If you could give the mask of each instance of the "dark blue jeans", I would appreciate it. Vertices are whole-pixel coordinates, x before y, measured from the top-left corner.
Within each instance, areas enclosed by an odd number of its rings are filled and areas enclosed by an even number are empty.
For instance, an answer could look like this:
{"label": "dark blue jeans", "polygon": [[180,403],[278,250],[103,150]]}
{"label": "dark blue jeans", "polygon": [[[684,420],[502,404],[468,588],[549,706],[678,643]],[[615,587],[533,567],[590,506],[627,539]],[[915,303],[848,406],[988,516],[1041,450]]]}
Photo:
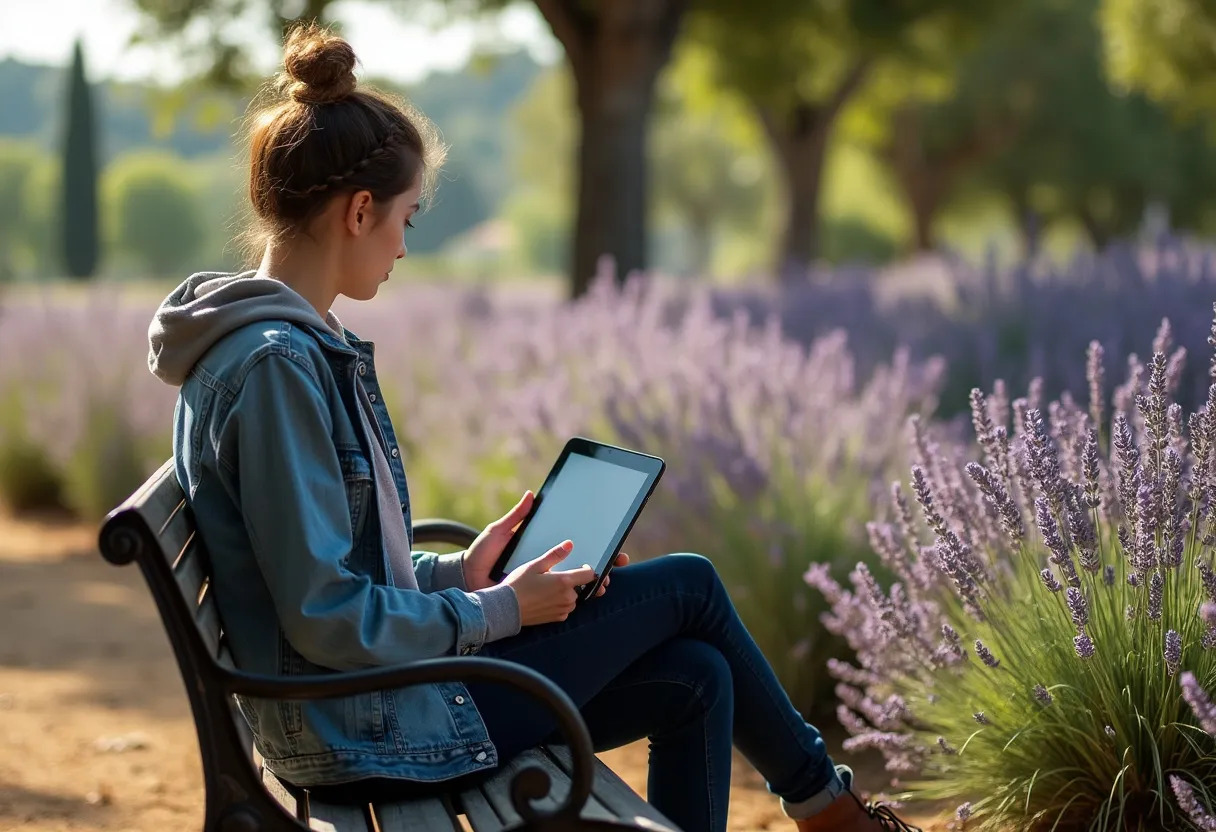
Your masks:
{"label": "dark blue jeans", "polygon": [[[819,732],[800,717],[738,615],[711,562],[698,555],[674,554],[615,570],[606,595],[581,603],[565,622],[530,627],[514,637],[486,645],[480,654],[523,664],[545,675],[562,687],[580,708],[597,751],[611,749],[646,737],[650,740],[649,801],[686,832],[722,832],[726,831],[733,744],[758,768],[773,793],[794,804],[816,795],[836,780],[836,773]],[[542,706],[517,691],[499,685],[477,684],[468,687],[503,762],[555,736],[556,722]],[[389,800],[416,791],[400,781],[376,779],[313,790],[324,800]]]}
{"label": "dark blue jeans", "polygon": [[[649,801],[684,830],[726,830],[733,743],[767,780],[771,791],[791,802],[800,802],[823,790],[837,775],[819,732],[799,715],[739,617],[711,562],[697,555],[669,555],[614,571],[606,595],[580,604],[565,622],[527,628],[515,637],[487,645],[481,653],[525,665],[553,679],[579,705],[598,751],[650,738]],[[475,685],[469,689],[503,761],[549,738],[557,726],[543,708],[519,693],[499,686]]]}

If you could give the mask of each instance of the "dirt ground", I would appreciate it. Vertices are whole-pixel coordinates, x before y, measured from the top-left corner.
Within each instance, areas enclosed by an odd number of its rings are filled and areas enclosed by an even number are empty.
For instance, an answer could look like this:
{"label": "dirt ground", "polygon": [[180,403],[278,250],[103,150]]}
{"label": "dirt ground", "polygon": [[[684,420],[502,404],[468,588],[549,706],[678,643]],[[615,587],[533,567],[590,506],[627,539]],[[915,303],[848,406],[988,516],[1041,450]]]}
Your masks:
{"label": "dirt ground", "polygon": [[[200,829],[202,814],[202,784],[195,734],[184,689],[151,599],[135,567],[112,568],[96,552],[94,527],[0,516],[0,830],[124,830],[135,832]],[[754,770],[740,758],[735,766],[730,828],[736,832],[790,828]],[[604,755],[609,764],[641,794],[645,790],[646,748],[637,744]],[[924,809],[911,818],[933,832],[944,832],[946,825]],[[872,761],[860,761],[860,768],[874,770]]]}

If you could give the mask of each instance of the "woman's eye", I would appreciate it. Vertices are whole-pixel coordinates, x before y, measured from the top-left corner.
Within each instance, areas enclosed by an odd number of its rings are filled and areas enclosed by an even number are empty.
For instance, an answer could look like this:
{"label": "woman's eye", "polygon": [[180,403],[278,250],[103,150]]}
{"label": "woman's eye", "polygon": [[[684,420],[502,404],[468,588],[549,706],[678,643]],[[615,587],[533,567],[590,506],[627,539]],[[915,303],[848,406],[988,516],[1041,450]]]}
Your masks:
{"label": "woman's eye", "polygon": [[410,221],[406,221],[405,226],[410,229],[414,229],[415,227]]}

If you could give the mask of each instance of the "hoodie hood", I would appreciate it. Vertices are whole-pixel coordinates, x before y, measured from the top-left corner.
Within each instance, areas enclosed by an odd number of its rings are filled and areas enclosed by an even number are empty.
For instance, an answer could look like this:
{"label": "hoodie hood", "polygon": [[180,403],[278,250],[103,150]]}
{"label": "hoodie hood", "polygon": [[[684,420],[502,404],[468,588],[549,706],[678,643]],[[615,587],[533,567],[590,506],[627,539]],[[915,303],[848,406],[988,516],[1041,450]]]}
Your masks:
{"label": "hoodie hood", "polygon": [[152,373],[167,384],[178,386],[184,383],[197,361],[216,343],[228,334],[248,324],[263,320],[279,320],[321,328],[328,328],[340,335],[343,331],[332,311],[324,320],[302,296],[280,281],[269,277],[259,277],[253,270],[237,274],[206,272],[192,275],[172,292],[159,307],[149,327],[149,367]]}

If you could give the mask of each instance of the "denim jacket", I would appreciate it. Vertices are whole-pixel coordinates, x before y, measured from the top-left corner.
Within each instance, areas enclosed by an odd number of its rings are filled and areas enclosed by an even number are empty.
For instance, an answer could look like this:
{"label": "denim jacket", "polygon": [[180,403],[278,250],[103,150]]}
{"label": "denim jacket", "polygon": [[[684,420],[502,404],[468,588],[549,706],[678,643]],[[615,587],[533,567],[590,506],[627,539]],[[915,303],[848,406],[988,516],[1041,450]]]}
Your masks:
{"label": "denim jacket", "polygon": [[[373,345],[345,331],[341,339],[300,296],[275,279],[202,273],[191,278],[168,297],[150,328],[150,368],[167,383],[181,385],[174,418],[173,446],[178,475],[211,558],[216,603],[236,664],[243,669],[270,674],[311,674],[391,665],[440,656],[475,654],[487,640],[518,632],[518,620],[502,622],[502,587],[465,592],[459,554],[410,553],[419,590],[393,587],[381,538],[368,439],[360,427],[356,377],[364,384],[388,449],[400,507],[409,528],[410,500],[394,432],[376,376]],[[462,683],[438,683],[322,701],[284,702],[237,698],[268,768],[299,786],[343,782],[373,776],[433,782],[493,767],[499,760],[475,705]]]}

